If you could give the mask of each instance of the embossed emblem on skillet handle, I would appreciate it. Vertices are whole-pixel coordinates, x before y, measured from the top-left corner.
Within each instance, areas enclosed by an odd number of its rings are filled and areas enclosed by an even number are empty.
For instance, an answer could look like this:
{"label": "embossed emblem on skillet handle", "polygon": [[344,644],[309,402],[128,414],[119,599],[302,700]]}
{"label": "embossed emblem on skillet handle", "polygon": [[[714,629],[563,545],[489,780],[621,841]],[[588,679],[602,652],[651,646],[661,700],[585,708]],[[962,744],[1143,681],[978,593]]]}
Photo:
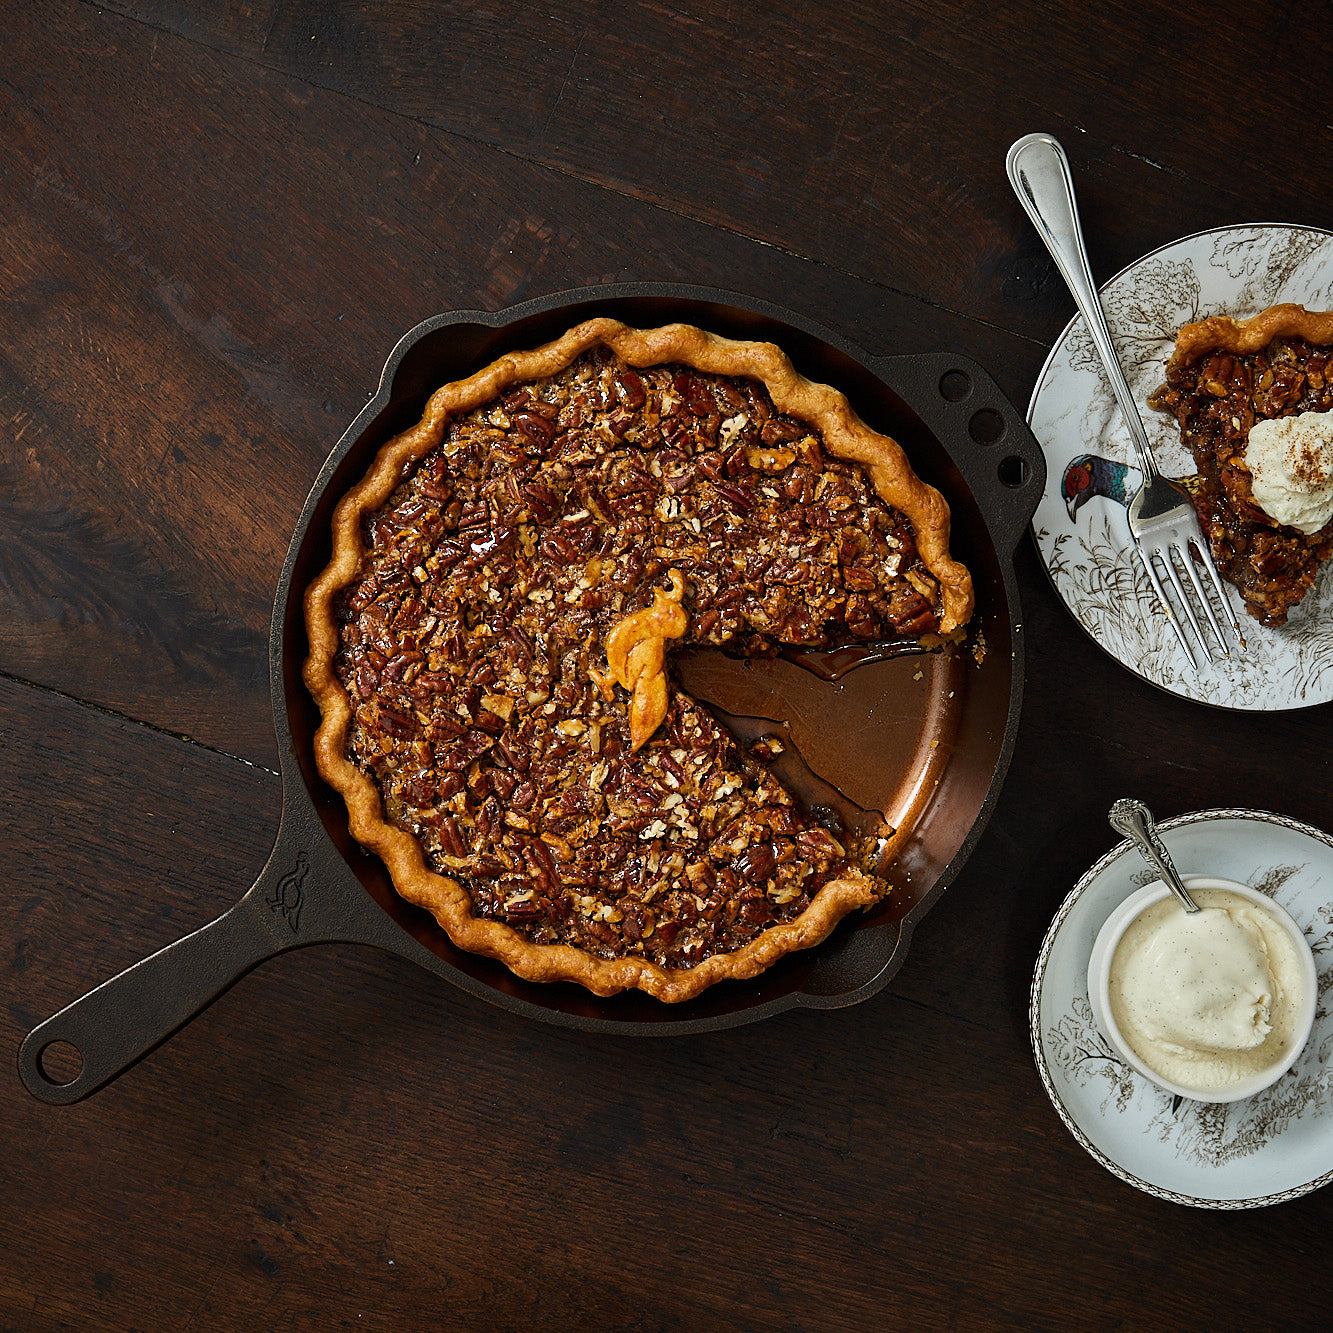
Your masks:
{"label": "embossed emblem on skillet handle", "polygon": [[[349,893],[350,871],[307,811],[289,804],[268,862],[249,891],[226,913],[109,979],[30,1031],[18,1051],[19,1075],[30,1093],[48,1104],[70,1104],[96,1091],[146,1056],[260,962],[297,947],[336,940],[381,944],[373,917],[355,907],[359,886]],[[62,1080],[52,1067],[57,1064],[53,1048],[74,1047],[82,1066],[75,1078]],[[70,1063],[66,1049],[59,1065]]]}

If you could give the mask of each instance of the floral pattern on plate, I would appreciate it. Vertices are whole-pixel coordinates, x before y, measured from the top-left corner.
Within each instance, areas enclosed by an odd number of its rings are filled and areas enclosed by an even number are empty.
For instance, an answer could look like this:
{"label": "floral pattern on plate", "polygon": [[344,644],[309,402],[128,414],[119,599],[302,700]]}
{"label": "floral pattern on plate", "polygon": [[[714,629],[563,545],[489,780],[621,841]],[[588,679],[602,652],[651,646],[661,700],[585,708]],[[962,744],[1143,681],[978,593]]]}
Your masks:
{"label": "floral pattern on plate", "polygon": [[1030,1030],[1037,1067],[1053,1106],[1080,1144],[1108,1170],[1141,1190],[1176,1203],[1219,1209],[1249,1208],[1297,1197],[1333,1180],[1333,915],[1333,838],[1317,829],[1271,813],[1248,810],[1212,810],[1181,816],[1158,825],[1182,874],[1206,872],[1259,887],[1288,910],[1307,935],[1315,955],[1319,989],[1314,1031],[1292,1070],[1266,1091],[1236,1103],[1204,1104],[1173,1097],[1132,1070],[1115,1055],[1095,1023],[1088,999],[1087,968],[1094,940],[1111,911],[1131,892],[1155,877],[1128,843],[1120,844],[1089,869],[1063,902],[1041,946],[1031,991]]}
{"label": "floral pattern on plate", "polygon": [[[1323,703],[1333,697],[1333,567],[1325,566],[1315,586],[1282,628],[1264,628],[1245,613],[1238,593],[1227,587],[1246,638],[1246,650],[1192,670],[1133,551],[1124,502],[1139,486],[1131,444],[1081,317],[1076,317],[1061,334],[1039,376],[1027,418],[1047,454],[1049,482],[1032,521],[1037,545],[1057,592],[1088,633],[1113,657],[1145,680],[1182,697],[1237,710],[1286,710]],[[1168,477],[1185,477],[1195,470],[1172,417],[1147,407],[1147,399],[1164,381],[1164,368],[1180,325],[1221,313],[1244,319],[1278,302],[1297,302],[1313,309],[1333,309],[1333,232],[1293,226],[1253,225],[1206,231],[1170,244],[1129,266],[1101,289],[1107,320],[1159,464]]]}

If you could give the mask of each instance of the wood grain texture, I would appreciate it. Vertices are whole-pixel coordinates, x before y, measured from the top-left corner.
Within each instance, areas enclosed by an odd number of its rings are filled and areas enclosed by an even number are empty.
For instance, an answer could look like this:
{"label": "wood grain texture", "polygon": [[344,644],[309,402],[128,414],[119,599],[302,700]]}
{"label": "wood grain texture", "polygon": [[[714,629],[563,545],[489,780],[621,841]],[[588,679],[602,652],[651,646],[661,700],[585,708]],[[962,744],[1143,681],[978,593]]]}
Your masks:
{"label": "wood grain texture", "polygon": [[[194,0],[116,5],[144,21],[418,121],[715,224],[940,305],[1048,339],[1069,316],[1068,301],[1035,237],[1025,230],[1003,175],[1008,143],[1035,127],[1064,137],[1079,172],[1095,269],[1107,277],[1151,248],[1208,226],[1259,219],[1319,225],[1316,153],[1268,153],[1238,173],[1222,123],[1241,106],[1254,143],[1285,143],[1294,132],[1327,148],[1329,131],[1319,114],[1323,75],[1290,52],[1319,49],[1324,39],[1315,13],[1253,5],[1209,27],[1207,60],[1193,58],[1201,37],[1193,16],[1125,0],[1093,7],[910,0],[889,9],[870,0],[814,7],[792,0],[763,6],[650,0],[533,6],[514,0],[434,5],[283,0],[225,10]],[[1271,95],[1276,70],[1282,69],[1283,98]],[[1130,188],[1135,208],[1116,206]]]}
{"label": "wood grain texture", "polygon": [[[13,1052],[28,1029],[94,984],[226,910],[264,863],[280,809],[265,652],[272,589],[307,488],[400,334],[439,309],[491,308],[583,284],[647,278],[719,286],[792,308],[877,353],[952,350],[978,359],[1020,405],[1071,307],[1002,178],[1003,149],[1019,132],[1051,128],[1071,149],[1099,273],[1199,227],[1262,218],[1331,225],[1327,124],[1314,108],[1333,42],[1313,11],[1225,2],[1209,14],[1226,39],[1200,44],[1197,16],[1118,4],[739,6],[727,0],[519,3],[50,3],[0,6],[0,865],[0,1043]],[[1138,793],[1162,816],[1239,801],[1330,827],[1329,707],[1276,716],[1216,714],[1151,690],[1101,654],[1065,612],[1027,540],[1016,558],[1029,651],[1024,719],[1005,792],[966,870],[918,929],[905,969],[868,1003],[682,1040],[605,1039],[516,1019],[397,959],[349,946],[313,947],[266,962],[115,1084],[70,1109],[38,1105],[10,1073],[0,1087],[0,1329],[578,1329],[1209,1328],[1317,1328],[1327,1305],[1317,1274],[1333,1235],[1333,1193],[1237,1216],[1176,1208],[1134,1191],[1098,1167],[1062,1128],[1033,1069],[1025,1015],[1032,968],[1045,927],[1072,882],[1113,843],[1104,815],[1114,796]]]}

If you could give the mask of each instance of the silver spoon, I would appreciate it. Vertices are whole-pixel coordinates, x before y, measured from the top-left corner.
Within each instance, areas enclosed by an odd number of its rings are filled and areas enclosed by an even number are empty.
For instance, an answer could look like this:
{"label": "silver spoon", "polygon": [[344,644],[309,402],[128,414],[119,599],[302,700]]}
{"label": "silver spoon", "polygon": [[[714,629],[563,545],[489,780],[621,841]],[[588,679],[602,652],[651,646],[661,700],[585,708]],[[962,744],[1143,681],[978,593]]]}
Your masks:
{"label": "silver spoon", "polygon": [[1144,803],[1135,799],[1125,798],[1114,802],[1108,816],[1111,827],[1131,840],[1148,863],[1156,871],[1180,901],[1186,912],[1195,913],[1200,910],[1183,883],[1160,836],[1157,832],[1153,816]]}

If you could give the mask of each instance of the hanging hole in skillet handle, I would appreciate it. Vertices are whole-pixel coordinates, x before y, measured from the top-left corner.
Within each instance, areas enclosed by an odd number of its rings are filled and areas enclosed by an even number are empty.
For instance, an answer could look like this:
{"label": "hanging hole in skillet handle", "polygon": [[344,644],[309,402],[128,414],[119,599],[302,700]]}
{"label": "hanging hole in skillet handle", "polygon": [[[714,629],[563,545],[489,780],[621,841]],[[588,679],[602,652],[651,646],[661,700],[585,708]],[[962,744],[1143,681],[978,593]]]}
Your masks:
{"label": "hanging hole in skillet handle", "polygon": [[36,1068],[41,1077],[52,1087],[65,1087],[75,1082],[83,1071],[83,1058],[78,1048],[66,1040],[54,1040],[41,1047],[36,1053]]}
{"label": "hanging hole in skillet handle", "polygon": [[957,369],[951,369],[941,376],[939,383],[939,391],[942,398],[951,403],[963,402],[969,396],[972,390],[972,381],[970,376],[964,371]]}
{"label": "hanging hole in skillet handle", "polygon": [[1002,484],[1012,489],[1019,489],[1026,484],[1031,470],[1026,460],[1015,455],[1002,460],[997,470],[997,474]]}
{"label": "hanging hole in skillet handle", "polygon": [[982,446],[990,446],[1000,441],[1006,433],[1006,424],[1004,416],[993,408],[986,407],[975,412],[970,418],[968,424],[968,432],[973,441]]}

